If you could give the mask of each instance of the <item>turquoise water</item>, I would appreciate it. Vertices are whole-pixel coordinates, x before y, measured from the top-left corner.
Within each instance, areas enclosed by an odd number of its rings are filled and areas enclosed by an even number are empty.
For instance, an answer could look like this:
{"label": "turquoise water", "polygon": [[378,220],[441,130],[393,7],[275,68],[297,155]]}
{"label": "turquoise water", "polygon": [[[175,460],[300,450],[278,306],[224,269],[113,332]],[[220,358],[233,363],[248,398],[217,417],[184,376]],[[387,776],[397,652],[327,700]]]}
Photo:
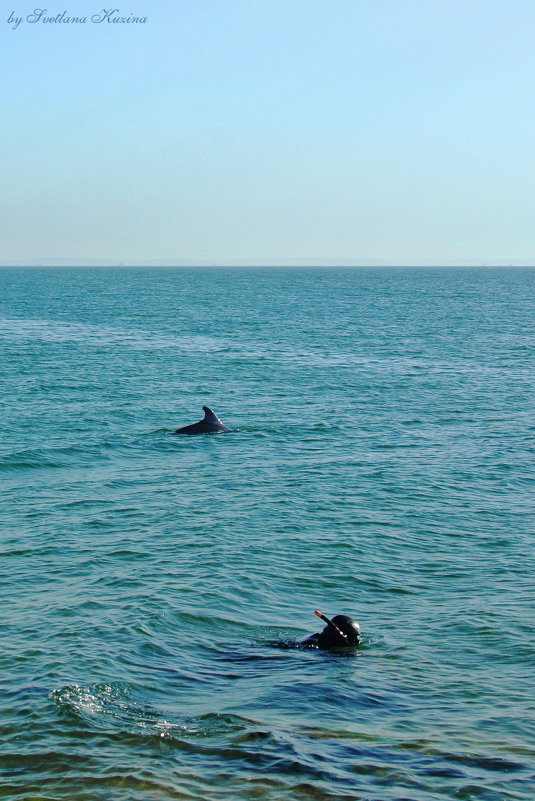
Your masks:
{"label": "turquoise water", "polygon": [[[479,799],[486,801],[535,798],[534,576],[535,392],[535,270],[0,269],[0,359],[2,435],[0,445],[0,636],[0,798],[12,801],[167,801],[173,799],[303,801]],[[279,645],[317,631],[315,610],[353,615],[363,627],[364,644],[354,653],[281,649]],[[235,432],[203,437],[172,437],[172,430],[201,418],[205,403]]]}

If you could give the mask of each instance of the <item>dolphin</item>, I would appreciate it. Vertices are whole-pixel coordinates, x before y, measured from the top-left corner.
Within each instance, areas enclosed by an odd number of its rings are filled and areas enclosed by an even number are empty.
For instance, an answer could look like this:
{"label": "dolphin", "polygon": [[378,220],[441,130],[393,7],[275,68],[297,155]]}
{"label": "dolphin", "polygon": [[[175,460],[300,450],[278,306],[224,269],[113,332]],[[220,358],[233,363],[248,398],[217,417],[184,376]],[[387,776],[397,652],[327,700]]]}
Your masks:
{"label": "dolphin", "polygon": [[231,431],[233,430],[224,425],[221,421],[209,407],[203,406],[203,410],[205,414],[203,419],[198,422],[180,428],[173,432],[175,434],[194,435],[199,434],[212,434]]}

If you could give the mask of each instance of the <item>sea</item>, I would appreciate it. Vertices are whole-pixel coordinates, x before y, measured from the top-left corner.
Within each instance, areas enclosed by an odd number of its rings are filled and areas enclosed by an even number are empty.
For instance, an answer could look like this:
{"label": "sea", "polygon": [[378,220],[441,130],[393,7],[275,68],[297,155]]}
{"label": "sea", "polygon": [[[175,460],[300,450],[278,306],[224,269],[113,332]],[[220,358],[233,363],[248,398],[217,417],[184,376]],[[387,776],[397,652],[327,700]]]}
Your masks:
{"label": "sea", "polygon": [[[3,268],[0,274],[0,799],[10,801],[534,801],[535,789],[535,269],[516,268],[211,268]],[[313,613],[350,615],[361,624],[363,642],[359,648],[328,651],[298,647],[301,640],[324,626]],[[214,435],[175,436],[176,428],[202,419],[205,404],[233,431]]]}

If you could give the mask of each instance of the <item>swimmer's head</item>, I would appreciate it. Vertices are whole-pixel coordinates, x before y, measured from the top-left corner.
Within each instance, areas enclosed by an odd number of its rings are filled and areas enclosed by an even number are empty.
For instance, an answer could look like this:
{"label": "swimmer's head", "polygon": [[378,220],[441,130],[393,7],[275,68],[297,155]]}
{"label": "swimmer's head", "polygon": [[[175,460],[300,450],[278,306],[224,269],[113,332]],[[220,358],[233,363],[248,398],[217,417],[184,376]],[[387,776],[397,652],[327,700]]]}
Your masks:
{"label": "swimmer's head", "polygon": [[329,648],[352,647],[359,645],[361,641],[359,624],[349,616],[345,615],[336,615],[330,620],[320,613],[315,614],[327,623],[323,631],[318,635],[317,646],[320,648]]}

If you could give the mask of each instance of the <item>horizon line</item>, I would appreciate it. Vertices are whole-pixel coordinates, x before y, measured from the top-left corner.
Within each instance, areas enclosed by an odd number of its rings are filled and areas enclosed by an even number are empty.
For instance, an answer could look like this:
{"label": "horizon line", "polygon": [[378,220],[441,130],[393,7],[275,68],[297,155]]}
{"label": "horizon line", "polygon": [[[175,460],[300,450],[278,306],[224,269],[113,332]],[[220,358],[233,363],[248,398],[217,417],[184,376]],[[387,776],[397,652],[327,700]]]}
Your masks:
{"label": "horizon line", "polygon": [[535,267],[535,259],[479,259],[453,260],[421,259],[393,261],[372,258],[368,259],[257,259],[213,260],[197,259],[145,259],[137,261],[130,259],[119,260],[62,258],[50,259],[21,259],[0,262],[0,268],[45,268],[49,267],[82,268],[100,267],[105,268],[156,268],[160,267],[178,268],[182,267],[197,268],[236,268],[303,267],[334,268],[338,267],[369,268],[379,267],[390,268],[416,267],[441,268],[453,267],[464,268],[477,267],[481,268],[490,267],[512,268],[517,267]]}

